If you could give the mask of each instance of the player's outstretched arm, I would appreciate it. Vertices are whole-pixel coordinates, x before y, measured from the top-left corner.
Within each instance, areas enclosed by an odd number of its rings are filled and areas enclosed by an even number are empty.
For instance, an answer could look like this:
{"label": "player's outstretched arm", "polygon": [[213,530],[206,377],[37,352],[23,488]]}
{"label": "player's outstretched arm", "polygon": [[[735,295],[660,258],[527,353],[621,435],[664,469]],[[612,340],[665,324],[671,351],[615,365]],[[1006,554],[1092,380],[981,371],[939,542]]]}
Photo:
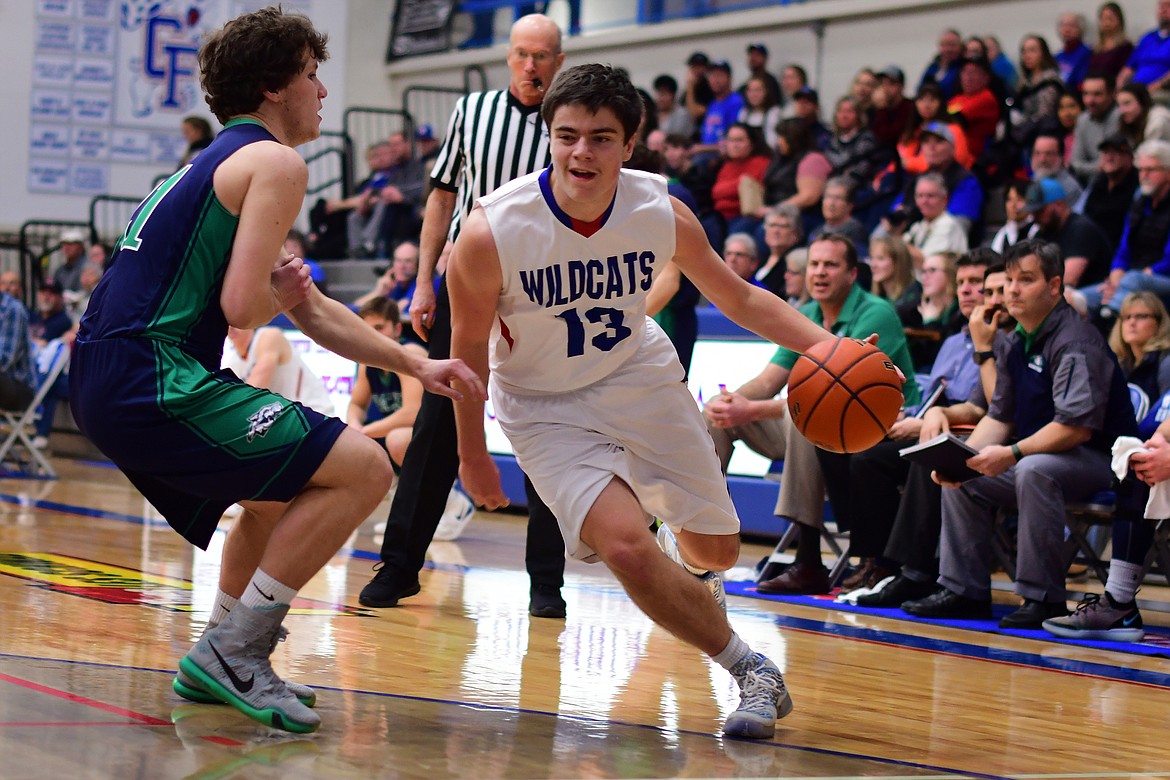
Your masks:
{"label": "player's outstretched arm", "polygon": [[485,399],[486,391],[480,378],[460,360],[431,360],[404,348],[401,344],[380,334],[342,303],[326,297],[314,286],[305,302],[289,311],[288,316],[303,332],[320,345],[337,354],[357,362],[416,377],[421,381],[425,390],[458,400],[464,397],[459,388],[465,388],[474,396]]}
{"label": "player's outstretched arm", "polygon": [[676,252],[673,262],[723,314],[738,324],[779,345],[801,353],[814,344],[832,337],[830,333],[813,322],[769,291],[749,284],[733,272],[711,247],[698,221],[686,206],[672,196],[676,227]]}
{"label": "player's outstretched arm", "polygon": [[[496,315],[503,277],[496,245],[485,215],[478,207],[468,217],[448,262],[446,278],[451,301],[452,322],[451,355],[463,359],[486,384],[489,371],[488,351],[491,331]],[[484,403],[482,398],[469,397],[455,405],[461,480],[464,488],[477,504],[491,510],[509,504],[502,489],[498,470],[487,449],[483,425]]]}

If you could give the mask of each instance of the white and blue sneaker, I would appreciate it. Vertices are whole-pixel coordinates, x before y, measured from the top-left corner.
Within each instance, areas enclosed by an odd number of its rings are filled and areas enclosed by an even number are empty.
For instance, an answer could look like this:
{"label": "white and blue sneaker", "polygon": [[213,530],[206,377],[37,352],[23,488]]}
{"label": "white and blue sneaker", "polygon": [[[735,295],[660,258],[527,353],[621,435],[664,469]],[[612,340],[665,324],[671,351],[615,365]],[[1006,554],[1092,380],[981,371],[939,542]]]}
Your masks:
{"label": "white and blue sneaker", "polygon": [[434,541],[454,541],[462,534],[475,513],[475,507],[470,498],[457,487],[452,487],[443,513],[437,526],[433,537]]}
{"label": "white and blue sneaker", "polygon": [[788,715],[793,710],[793,703],[780,672],[773,662],[761,654],[752,652],[733,667],[730,672],[740,687],[741,697],[739,706],[726,720],[723,730],[724,735],[753,739],[767,739],[774,735],[776,721]]}

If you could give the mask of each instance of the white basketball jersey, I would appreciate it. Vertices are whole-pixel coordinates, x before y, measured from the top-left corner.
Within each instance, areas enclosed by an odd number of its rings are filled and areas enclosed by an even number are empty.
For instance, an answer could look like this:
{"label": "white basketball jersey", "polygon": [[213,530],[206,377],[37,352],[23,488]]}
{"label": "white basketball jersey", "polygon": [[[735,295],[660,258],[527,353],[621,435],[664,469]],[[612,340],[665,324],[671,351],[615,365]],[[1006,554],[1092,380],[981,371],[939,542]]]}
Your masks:
{"label": "white basketball jersey", "polygon": [[[288,363],[277,366],[269,389],[287,399],[298,402],[326,416],[336,416],[336,409],[323,382],[303,361],[294,349]],[[239,354],[230,339],[226,340],[221,367],[231,369],[236,375],[246,381],[256,363],[256,353],[251,348],[262,329],[257,329],[253,334],[246,357]]]}
{"label": "white basketball jersey", "polygon": [[605,378],[626,362],[641,347],[648,329],[659,327],[646,316],[645,298],[655,275],[674,256],[676,239],[675,219],[665,180],[658,175],[622,169],[614,200],[597,227],[578,224],[555,203],[549,179],[551,168],[521,177],[480,199],[497,247],[504,279],[492,336],[490,363],[494,381],[508,391],[520,393],[557,393],[581,388]]}

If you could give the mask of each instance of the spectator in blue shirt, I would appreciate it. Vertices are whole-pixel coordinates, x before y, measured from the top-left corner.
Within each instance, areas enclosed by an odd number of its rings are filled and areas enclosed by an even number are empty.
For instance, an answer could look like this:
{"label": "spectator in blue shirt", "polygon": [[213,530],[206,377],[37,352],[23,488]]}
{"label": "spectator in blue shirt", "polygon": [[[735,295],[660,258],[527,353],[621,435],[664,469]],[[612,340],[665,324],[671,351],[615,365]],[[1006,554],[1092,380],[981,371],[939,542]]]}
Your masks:
{"label": "spectator in blue shirt", "polygon": [[1166,89],[1170,80],[1170,0],[1158,0],[1156,13],[1157,27],[1143,36],[1137,45],[1127,64],[1118,75],[1118,87],[1122,86],[1132,80],[1144,84],[1152,93]]}
{"label": "spectator in blue shirt", "polygon": [[[1122,301],[1132,292],[1149,289],[1165,300],[1170,293],[1170,196],[1170,141],[1150,140],[1138,147],[1135,157],[1139,178],[1140,197],[1134,202],[1108,277],[1104,283],[1082,289],[1090,312],[1114,317],[1119,313]],[[1106,307],[1114,314],[1108,315],[1102,307]]]}
{"label": "spectator in blue shirt", "polygon": [[1061,79],[1070,90],[1078,91],[1088,71],[1089,62],[1092,56],[1092,50],[1083,42],[1088,22],[1083,14],[1069,12],[1061,15],[1056,29],[1062,42],[1062,49],[1054,55],[1059,67]]}
{"label": "spectator in blue shirt", "polygon": [[731,65],[725,60],[718,60],[711,63],[707,72],[707,79],[714,96],[713,101],[708,105],[700,131],[700,142],[691,153],[716,151],[728,128],[737,121],[744,104],[742,96],[731,88]]}
{"label": "spectator in blue shirt", "polygon": [[961,36],[957,30],[947,29],[940,34],[938,41],[938,53],[925,70],[919,83],[919,88],[924,84],[930,82],[937,83],[943,90],[945,96],[948,100],[958,91],[958,80],[964,52],[964,48]]}
{"label": "spectator in blue shirt", "polygon": [[0,291],[0,407],[9,410],[22,410],[27,407],[35,394],[36,378],[32,361],[32,347],[29,336],[29,320],[27,311],[21,302],[6,292]]}

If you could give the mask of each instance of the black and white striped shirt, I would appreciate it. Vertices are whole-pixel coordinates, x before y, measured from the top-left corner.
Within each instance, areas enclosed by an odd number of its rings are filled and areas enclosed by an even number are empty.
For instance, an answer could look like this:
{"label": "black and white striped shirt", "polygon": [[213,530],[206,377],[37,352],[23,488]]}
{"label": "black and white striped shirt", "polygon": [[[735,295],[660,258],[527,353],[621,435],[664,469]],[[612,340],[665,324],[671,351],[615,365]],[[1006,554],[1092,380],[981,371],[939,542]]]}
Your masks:
{"label": "black and white striped shirt", "polygon": [[474,206],[476,199],[492,192],[500,186],[516,178],[548,166],[551,162],[548,134],[540,115],[540,105],[525,106],[506,89],[469,94],[459,100],[450,119],[445,140],[433,165],[431,176],[433,187],[458,193],[448,236],[454,242],[463,221]]}

